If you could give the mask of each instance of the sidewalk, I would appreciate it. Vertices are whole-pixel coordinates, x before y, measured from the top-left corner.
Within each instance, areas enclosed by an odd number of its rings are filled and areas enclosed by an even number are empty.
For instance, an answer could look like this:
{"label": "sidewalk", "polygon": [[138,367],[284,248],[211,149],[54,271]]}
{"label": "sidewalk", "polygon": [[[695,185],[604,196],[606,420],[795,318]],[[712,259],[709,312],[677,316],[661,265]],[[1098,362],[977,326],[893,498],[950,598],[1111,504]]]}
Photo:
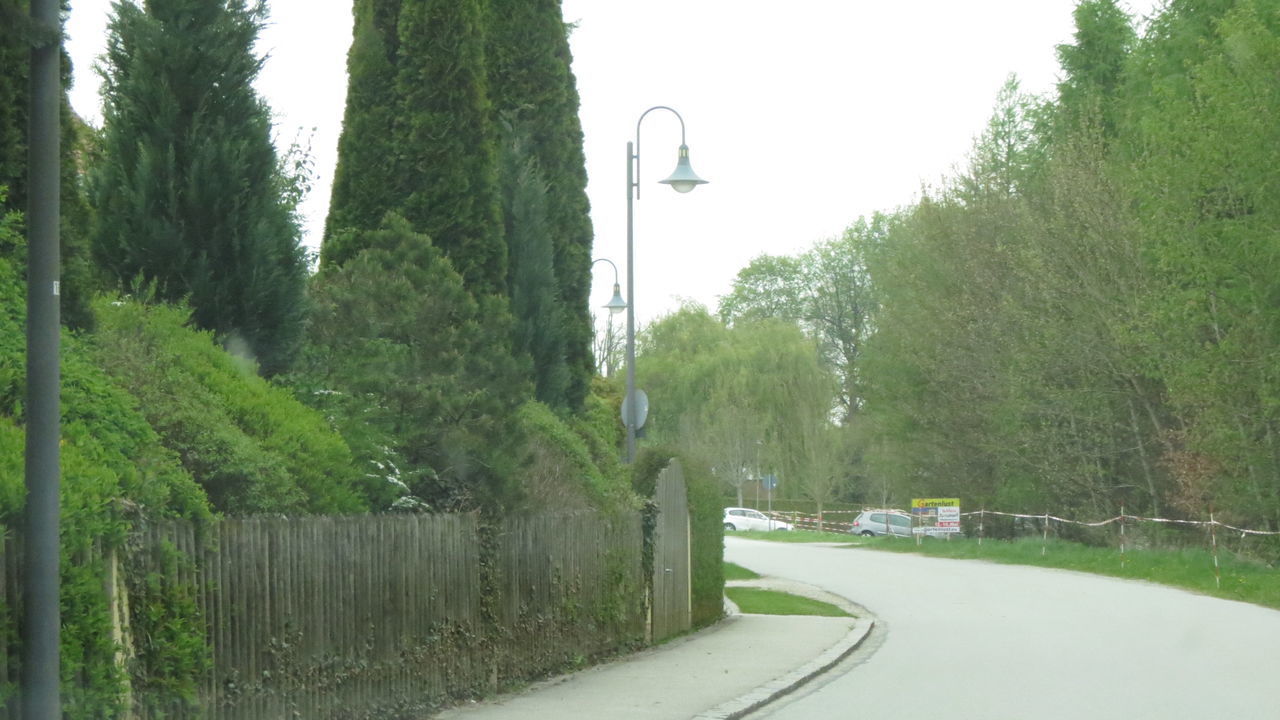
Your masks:
{"label": "sidewalk", "polygon": [[629,720],[737,718],[779,696],[784,695],[839,661],[859,644],[872,627],[872,619],[864,610],[818,589],[787,581],[766,578],[733,584],[766,587],[815,597],[842,606],[858,618],[799,616],[746,615],[733,611],[724,621],[693,634],[583,671],[538,683],[522,691],[445,711],[436,717],[451,720],[512,720],[518,719],[595,720],[602,718]]}

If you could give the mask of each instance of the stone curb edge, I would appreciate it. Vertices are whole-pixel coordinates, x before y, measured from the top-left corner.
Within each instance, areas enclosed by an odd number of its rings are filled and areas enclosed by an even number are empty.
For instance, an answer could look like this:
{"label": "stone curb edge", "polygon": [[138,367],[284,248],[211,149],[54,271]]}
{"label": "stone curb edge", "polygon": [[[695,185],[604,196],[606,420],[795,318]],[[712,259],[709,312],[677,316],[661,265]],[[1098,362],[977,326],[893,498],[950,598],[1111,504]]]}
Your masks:
{"label": "stone curb edge", "polygon": [[862,644],[876,624],[867,610],[845,598],[811,586],[804,586],[790,581],[776,582],[766,577],[758,580],[726,583],[727,586],[763,587],[782,590],[832,603],[857,616],[854,626],[842,639],[805,665],[746,694],[694,716],[693,720],[736,720],[796,690],[842,661]]}

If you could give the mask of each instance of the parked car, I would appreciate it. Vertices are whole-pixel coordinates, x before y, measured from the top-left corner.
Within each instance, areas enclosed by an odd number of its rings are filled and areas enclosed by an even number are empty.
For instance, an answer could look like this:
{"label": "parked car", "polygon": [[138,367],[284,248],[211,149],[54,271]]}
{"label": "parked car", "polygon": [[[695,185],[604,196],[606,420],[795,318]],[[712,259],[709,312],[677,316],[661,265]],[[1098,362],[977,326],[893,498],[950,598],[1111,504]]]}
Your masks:
{"label": "parked car", "polygon": [[789,523],[773,519],[758,511],[747,508],[729,507],[724,510],[724,527],[725,531],[744,530],[757,530],[761,531],[784,530],[792,530],[793,526]]}
{"label": "parked car", "polygon": [[853,521],[850,532],[863,536],[890,536],[908,538],[913,537],[912,528],[912,519],[908,514],[889,511],[863,511]]}

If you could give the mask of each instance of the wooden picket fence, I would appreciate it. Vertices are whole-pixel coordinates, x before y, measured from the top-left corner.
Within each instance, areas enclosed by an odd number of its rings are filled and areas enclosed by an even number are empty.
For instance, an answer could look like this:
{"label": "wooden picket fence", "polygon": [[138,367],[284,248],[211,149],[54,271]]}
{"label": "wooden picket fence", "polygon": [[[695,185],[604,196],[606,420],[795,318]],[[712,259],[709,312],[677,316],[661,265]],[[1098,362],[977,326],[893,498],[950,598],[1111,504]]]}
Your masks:
{"label": "wooden picket fence", "polygon": [[[225,519],[200,527],[180,521],[148,525],[109,566],[154,579],[164,591],[188,598],[204,630],[209,662],[196,698],[165,697],[136,674],[138,639],[128,625],[129,603],[145,603],[146,597],[129,597],[122,582],[104,579],[123,666],[134,668],[129,717],[225,720],[419,717],[458,699],[479,696],[643,643],[647,624],[646,582],[642,569],[643,523],[638,511],[612,515],[585,513],[517,517],[487,528],[472,514]],[[0,596],[9,610],[19,606],[21,556],[11,538],[0,561]],[[17,649],[4,643],[12,626],[0,634],[0,683],[16,686]],[[11,701],[0,718],[17,718]]]}

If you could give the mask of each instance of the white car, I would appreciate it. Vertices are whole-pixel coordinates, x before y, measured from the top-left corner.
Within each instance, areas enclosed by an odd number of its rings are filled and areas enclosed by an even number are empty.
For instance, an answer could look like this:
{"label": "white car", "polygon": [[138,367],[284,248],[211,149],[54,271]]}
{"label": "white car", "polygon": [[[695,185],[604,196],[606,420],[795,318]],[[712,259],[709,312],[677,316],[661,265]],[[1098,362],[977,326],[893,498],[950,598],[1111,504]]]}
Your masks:
{"label": "white car", "polygon": [[792,524],[783,521],[772,519],[758,511],[747,508],[730,507],[724,510],[724,527],[725,531],[748,530],[768,531],[775,530],[793,530]]}

